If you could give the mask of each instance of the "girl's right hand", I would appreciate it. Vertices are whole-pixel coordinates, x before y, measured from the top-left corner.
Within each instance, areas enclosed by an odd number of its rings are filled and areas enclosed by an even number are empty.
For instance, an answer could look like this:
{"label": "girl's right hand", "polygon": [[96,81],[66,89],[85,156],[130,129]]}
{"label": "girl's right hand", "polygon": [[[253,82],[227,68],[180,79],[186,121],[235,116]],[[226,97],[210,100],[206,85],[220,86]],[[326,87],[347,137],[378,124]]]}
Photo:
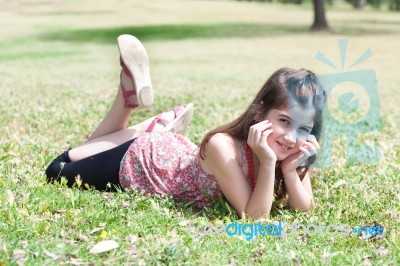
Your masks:
{"label": "girl's right hand", "polygon": [[277,157],[275,153],[269,146],[267,140],[268,136],[273,132],[272,127],[272,123],[267,120],[254,124],[254,125],[250,127],[248,137],[247,143],[255,154],[260,162],[260,164],[267,163],[275,164],[277,160]]}

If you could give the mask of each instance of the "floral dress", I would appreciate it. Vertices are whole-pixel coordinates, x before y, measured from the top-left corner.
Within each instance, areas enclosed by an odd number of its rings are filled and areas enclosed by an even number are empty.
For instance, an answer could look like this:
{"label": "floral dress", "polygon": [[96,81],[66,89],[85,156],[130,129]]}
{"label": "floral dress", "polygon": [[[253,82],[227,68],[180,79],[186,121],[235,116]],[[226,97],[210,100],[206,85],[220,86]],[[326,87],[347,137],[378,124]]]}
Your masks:
{"label": "floral dress", "polygon": [[121,162],[119,176],[121,186],[126,190],[138,190],[147,194],[172,195],[175,200],[186,202],[192,202],[195,207],[201,208],[211,204],[213,200],[224,196],[223,195],[214,176],[206,173],[202,169],[200,165],[199,148],[193,143],[185,137],[171,132],[159,133],[154,132],[145,134],[139,137],[130,145]]}

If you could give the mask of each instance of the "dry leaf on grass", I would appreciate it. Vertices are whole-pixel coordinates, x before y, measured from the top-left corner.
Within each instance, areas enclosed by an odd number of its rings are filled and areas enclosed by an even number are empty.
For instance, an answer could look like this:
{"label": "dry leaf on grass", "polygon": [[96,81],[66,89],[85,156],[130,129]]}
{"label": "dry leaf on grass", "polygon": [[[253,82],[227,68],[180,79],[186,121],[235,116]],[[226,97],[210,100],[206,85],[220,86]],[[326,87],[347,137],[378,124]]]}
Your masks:
{"label": "dry leaf on grass", "polygon": [[295,259],[297,258],[292,258],[293,265],[296,266],[301,266],[302,264],[298,261],[300,260]]}
{"label": "dry leaf on grass", "polygon": [[131,244],[134,243],[136,243],[138,241],[138,237],[135,235],[130,235],[126,236],[125,240],[129,241]]}
{"label": "dry leaf on grass", "polygon": [[87,263],[83,262],[85,261],[81,259],[71,258],[69,262],[69,264],[74,265],[83,265]]}
{"label": "dry leaf on grass", "polygon": [[45,255],[53,259],[53,260],[57,260],[59,257],[60,256],[56,255],[55,254],[50,252],[45,249],[44,248],[43,252]]}
{"label": "dry leaf on grass", "polygon": [[363,260],[361,264],[363,266],[370,266],[372,265],[369,259],[373,257],[369,255],[367,255],[363,257]]}
{"label": "dry leaf on grass", "polygon": [[137,253],[137,248],[135,243],[132,243],[125,251],[126,255],[127,254],[133,255]]}
{"label": "dry leaf on grass", "polygon": [[105,201],[109,201],[113,195],[113,193],[109,192],[104,192],[103,195],[103,197]]}
{"label": "dry leaf on grass", "polygon": [[21,266],[19,265],[24,265],[25,260],[24,255],[25,257],[25,251],[16,249],[15,251],[14,249],[12,256],[11,255],[11,260],[14,260],[17,264],[17,265]]}
{"label": "dry leaf on grass", "polygon": [[66,255],[69,259],[68,263],[67,265],[71,264],[72,265],[81,265],[86,264],[84,260],[78,258],[76,255],[72,254],[66,254]]}
{"label": "dry leaf on grass", "polygon": [[380,256],[384,256],[388,255],[389,251],[389,250],[382,247],[378,247],[377,246],[376,251],[379,257]]}
{"label": "dry leaf on grass", "polygon": [[180,222],[179,223],[180,226],[184,226],[188,225],[188,221],[187,220],[183,220]]}
{"label": "dry leaf on grass", "polygon": [[99,225],[99,227],[93,229],[88,233],[91,235],[95,233],[103,230],[105,226],[105,223],[103,223]]}
{"label": "dry leaf on grass", "polygon": [[341,186],[345,186],[347,185],[347,181],[342,179],[338,180],[332,187],[333,188],[337,188]]}
{"label": "dry leaf on grass", "polygon": [[85,242],[89,240],[89,238],[85,235],[81,233],[78,233],[78,234],[75,239],[79,241],[81,241]]}
{"label": "dry leaf on grass", "polygon": [[113,240],[104,240],[96,244],[90,249],[89,253],[93,254],[97,254],[109,251],[115,249],[119,247],[118,243]]}

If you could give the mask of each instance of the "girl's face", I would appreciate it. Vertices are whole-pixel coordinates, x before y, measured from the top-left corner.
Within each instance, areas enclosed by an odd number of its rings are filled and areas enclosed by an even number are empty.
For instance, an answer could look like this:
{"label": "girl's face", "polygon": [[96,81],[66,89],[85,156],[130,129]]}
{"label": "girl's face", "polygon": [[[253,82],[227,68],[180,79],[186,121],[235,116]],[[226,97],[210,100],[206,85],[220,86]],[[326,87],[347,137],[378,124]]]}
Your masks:
{"label": "girl's face", "polygon": [[273,132],[268,136],[267,140],[268,144],[277,156],[277,160],[279,161],[283,160],[289,156],[300,151],[299,147],[301,147],[309,136],[314,124],[314,117],[315,111],[311,108],[304,109],[296,105],[290,107],[290,112],[288,108],[283,110],[279,109],[271,109],[264,119],[265,120],[269,120],[272,124]]}

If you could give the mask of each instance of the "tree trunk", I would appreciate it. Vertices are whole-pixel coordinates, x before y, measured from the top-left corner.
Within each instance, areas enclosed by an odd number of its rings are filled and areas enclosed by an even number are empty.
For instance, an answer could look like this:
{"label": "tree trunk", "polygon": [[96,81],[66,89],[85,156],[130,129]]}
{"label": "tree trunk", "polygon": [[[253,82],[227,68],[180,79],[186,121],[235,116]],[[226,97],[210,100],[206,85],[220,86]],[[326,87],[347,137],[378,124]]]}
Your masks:
{"label": "tree trunk", "polygon": [[366,4],[366,0],[353,0],[353,6],[356,8],[360,10],[364,9],[364,8]]}
{"label": "tree trunk", "polygon": [[317,31],[328,30],[329,28],[328,24],[326,20],[325,13],[324,4],[324,0],[313,0],[314,12],[314,22],[311,28],[311,30]]}

